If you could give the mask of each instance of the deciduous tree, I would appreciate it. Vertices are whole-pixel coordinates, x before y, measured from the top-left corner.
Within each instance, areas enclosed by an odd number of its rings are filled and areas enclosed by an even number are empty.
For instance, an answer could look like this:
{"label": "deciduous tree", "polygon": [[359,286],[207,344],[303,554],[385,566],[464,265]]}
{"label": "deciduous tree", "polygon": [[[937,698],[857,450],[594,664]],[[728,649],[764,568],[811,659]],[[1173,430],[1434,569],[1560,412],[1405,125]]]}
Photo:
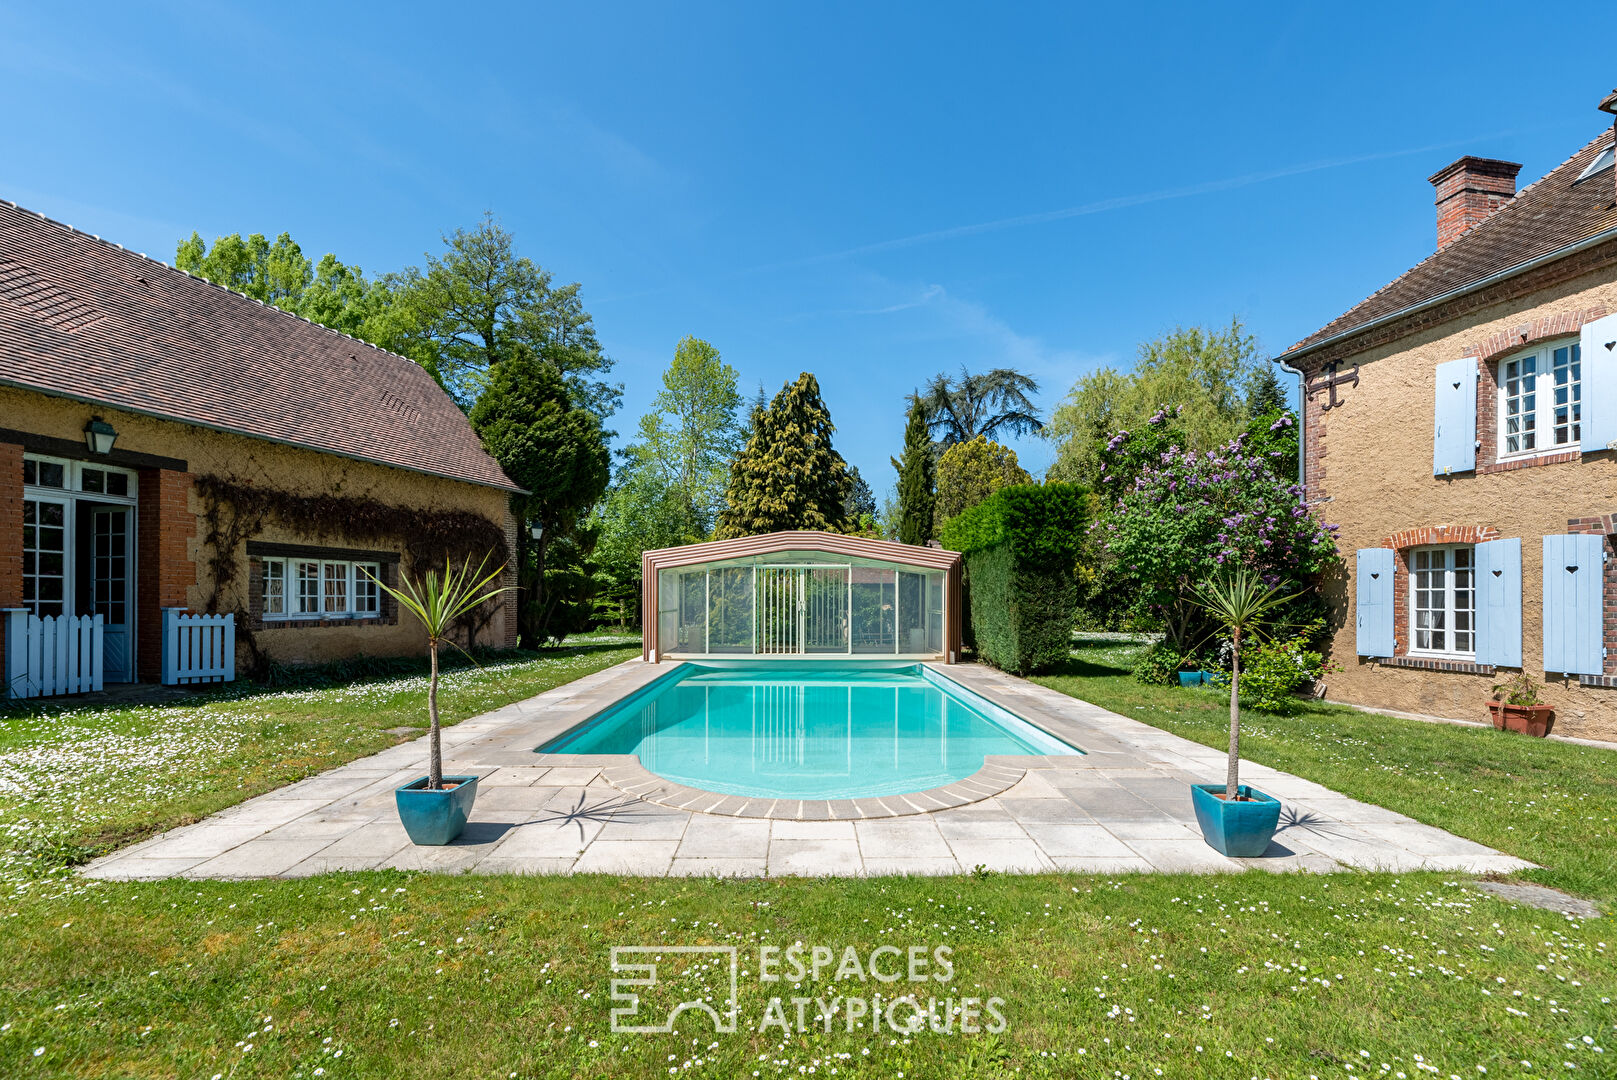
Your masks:
{"label": "deciduous tree", "polygon": [[1179,327],[1163,337],[1141,345],[1134,371],[1123,373],[1106,367],[1079,378],[1043,433],[1057,445],[1057,459],[1049,471],[1050,478],[1092,486],[1100,482],[1100,465],[1109,439],[1121,432],[1138,432],[1159,410],[1177,416],[1189,449],[1204,450],[1220,446],[1236,436],[1251,414],[1246,391],[1267,394],[1256,382],[1260,369],[1254,340],[1237,318],[1227,328]]}
{"label": "deciduous tree", "polygon": [[934,533],[940,532],[944,523],[983,501],[1002,488],[1032,482],[1029,474],[1021,468],[1014,451],[979,435],[972,439],[955,445],[946,450],[938,462]]}

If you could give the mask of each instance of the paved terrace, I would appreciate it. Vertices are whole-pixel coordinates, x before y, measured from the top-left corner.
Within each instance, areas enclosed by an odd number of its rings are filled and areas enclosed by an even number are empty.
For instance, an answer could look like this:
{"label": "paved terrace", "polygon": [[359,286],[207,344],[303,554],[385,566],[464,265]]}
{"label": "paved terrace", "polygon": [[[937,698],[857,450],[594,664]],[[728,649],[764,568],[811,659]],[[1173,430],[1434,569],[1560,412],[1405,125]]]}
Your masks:
{"label": "paved terrace", "polygon": [[95,861],[84,872],[107,879],[288,877],[389,867],[449,872],[760,876],[960,873],[980,866],[1007,872],[1235,871],[1251,865],[1273,870],[1420,869],[1506,873],[1532,864],[1283,772],[1244,762],[1242,779],[1283,800],[1281,830],[1263,859],[1227,859],[1202,842],[1187,785],[1223,779],[1223,753],[987,667],[963,664],[938,670],[1087,752],[1081,757],[994,757],[976,777],[924,795],[827,802],[749,800],[681,789],[648,773],[630,756],[537,755],[532,749],[669,670],[633,660],[444,730],[445,773],[482,776],[473,816],[460,840],[446,847],[413,847],[396,818],[393,789],[423,773],[427,751],[424,737],[329,771]]}

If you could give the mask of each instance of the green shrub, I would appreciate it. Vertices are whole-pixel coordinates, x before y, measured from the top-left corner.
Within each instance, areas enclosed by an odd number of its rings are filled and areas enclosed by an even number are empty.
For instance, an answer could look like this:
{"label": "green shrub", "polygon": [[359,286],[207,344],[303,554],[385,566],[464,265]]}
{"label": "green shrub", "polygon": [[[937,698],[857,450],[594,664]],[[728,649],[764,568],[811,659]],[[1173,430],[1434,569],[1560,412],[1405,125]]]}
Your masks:
{"label": "green shrub", "polygon": [[1148,648],[1135,664],[1132,673],[1136,681],[1148,685],[1171,685],[1177,683],[1177,675],[1185,658],[1179,650],[1164,642],[1157,642]]}
{"label": "green shrub", "polygon": [[979,655],[993,666],[1022,675],[1067,659],[1078,600],[1077,561],[1085,533],[1085,491],[1067,484],[1029,484],[1006,487],[976,506],[945,523],[940,537],[945,548],[964,553],[970,627]]}
{"label": "green shrub", "polygon": [[1304,684],[1320,679],[1329,669],[1324,657],[1312,644],[1323,632],[1323,622],[1315,622],[1292,636],[1275,636],[1243,651],[1243,669],[1241,673],[1241,696],[1245,704],[1254,709],[1284,715],[1292,715],[1301,710],[1302,702],[1295,693]]}

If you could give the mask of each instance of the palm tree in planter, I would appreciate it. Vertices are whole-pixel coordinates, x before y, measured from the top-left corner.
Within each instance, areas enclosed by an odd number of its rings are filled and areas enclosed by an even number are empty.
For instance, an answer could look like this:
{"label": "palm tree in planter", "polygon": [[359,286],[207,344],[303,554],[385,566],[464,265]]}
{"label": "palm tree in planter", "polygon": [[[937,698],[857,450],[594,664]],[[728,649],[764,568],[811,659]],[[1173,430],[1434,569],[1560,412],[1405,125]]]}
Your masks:
{"label": "palm tree in planter", "polygon": [[1277,829],[1280,803],[1272,797],[1239,783],[1240,714],[1239,709],[1240,669],[1243,646],[1259,636],[1262,624],[1280,607],[1298,594],[1281,595],[1279,588],[1266,585],[1257,574],[1243,566],[1224,578],[1205,584],[1195,593],[1192,602],[1206,611],[1229,637],[1232,651],[1229,710],[1230,719],[1228,761],[1225,784],[1192,784],[1192,799],[1198,822],[1209,845],[1227,856],[1256,857],[1264,852]]}
{"label": "palm tree in planter", "polygon": [[430,665],[428,693],[429,735],[429,768],[426,776],[396,789],[396,803],[402,824],[413,843],[420,845],[445,845],[455,839],[464,828],[476,795],[478,776],[443,776],[440,721],[437,698],[439,679],[439,649],[445,642],[466,653],[448,634],[456,621],[483,603],[509,590],[509,586],[492,585],[504,572],[504,565],[485,576],[486,556],[474,570],[467,559],[457,571],[447,561],[442,575],[430,570],[416,582],[401,574],[401,587],[392,587],[370,574],[366,575],[419,621],[426,631]]}

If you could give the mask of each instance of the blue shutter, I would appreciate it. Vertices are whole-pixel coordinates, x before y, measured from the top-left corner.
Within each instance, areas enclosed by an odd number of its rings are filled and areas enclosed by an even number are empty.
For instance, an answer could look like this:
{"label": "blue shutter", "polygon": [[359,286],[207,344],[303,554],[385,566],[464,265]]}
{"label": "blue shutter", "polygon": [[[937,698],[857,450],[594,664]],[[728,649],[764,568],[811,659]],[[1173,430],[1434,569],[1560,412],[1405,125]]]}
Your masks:
{"label": "blue shutter", "polygon": [[1604,537],[1597,535],[1548,535],[1543,538],[1543,582],[1544,670],[1548,673],[1599,675],[1603,673],[1603,559]]}
{"label": "blue shutter", "polygon": [[1521,539],[1511,538],[1480,543],[1475,546],[1476,588],[1475,594],[1476,648],[1476,663],[1505,667],[1521,667],[1522,656]]}
{"label": "blue shutter", "polygon": [[1435,423],[1434,440],[1434,476],[1475,470],[1476,446],[1476,397],[1478,374],[1478,361],[1474,356],[1438,364],[1436,370]]}
{"label": "blue shutter", "polygon": [[1617,315],[1611,315],[1584,325],[1581,334],[1581,371],[1582,393],[1581,446],[1584,452],[1596,451],[1610,448],[1617,442]]}
{"label": "blue shutter", "polygon": [[1357,550],[1356,567],[1356,651],[1359,656],[1390,657],[1395,654],[1394,616],[1394,551],[1386,547]]}

